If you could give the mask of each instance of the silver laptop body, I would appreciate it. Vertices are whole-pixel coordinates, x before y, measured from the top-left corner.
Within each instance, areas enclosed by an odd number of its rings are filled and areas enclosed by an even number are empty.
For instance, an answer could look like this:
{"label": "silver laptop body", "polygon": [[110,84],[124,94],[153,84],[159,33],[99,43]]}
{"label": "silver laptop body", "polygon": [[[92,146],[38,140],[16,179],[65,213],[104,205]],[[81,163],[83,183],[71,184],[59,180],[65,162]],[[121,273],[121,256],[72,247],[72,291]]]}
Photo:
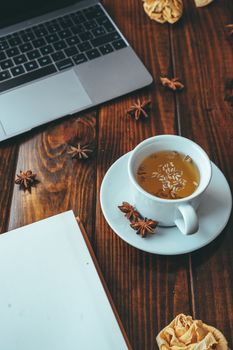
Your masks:
{"label": "silver laptop body", "polygon": [[[126,43],[125,47],[85,62],[54,73],[37,79],[19,86],[8,89],[0,92],[0,141],[32,129],[38,126],[53,120],[94,106],[104,102],[148,85],[152,82],[152,78],[127,41],[116,27],[100,3],[101,8],[106,14],[120,36]],[[80,1],[71,6],[51,12],[41,16],[28,20],[0,29],[0,43],[2,38],[17,31],[24,30],[40,23],[43,23],[55,18],[81,10],[99,3],[97,0],[88,0],[86,1]],[[1,67],[0,72],[4,70]]]}

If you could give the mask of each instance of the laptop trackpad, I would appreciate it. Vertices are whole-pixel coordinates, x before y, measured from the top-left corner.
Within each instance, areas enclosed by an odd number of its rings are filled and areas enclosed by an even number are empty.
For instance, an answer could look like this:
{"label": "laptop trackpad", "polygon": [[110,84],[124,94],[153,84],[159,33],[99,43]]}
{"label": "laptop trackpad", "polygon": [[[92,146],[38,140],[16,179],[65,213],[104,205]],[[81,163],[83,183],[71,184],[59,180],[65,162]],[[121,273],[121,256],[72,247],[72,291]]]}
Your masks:
{"label": "laptop trackpad", "polygon": [[1,108],[0,119],[5,131],[7,135],[16,134],[20,132],[25,131],[52,120],[77,111],[91,105],[92,103],[75,72],[73,70],[69,70],[33,83],[33,84],[21,87],[21,88],[8,92],[0,96],[0,104]]}

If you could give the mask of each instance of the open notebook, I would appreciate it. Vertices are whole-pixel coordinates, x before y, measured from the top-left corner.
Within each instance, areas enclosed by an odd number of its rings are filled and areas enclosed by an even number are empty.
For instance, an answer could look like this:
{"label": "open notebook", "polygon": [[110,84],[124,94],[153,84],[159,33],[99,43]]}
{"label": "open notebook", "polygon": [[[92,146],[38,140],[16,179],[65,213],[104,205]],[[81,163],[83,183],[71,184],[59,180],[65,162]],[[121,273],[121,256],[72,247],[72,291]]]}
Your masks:
{"label": "open notebook", "polygon": [[104,289],[92,258],[92,251],[88,249],[85,240],[72,211],[63,213],[7,233],[0,236],[0,349],[9,350],[112,350],[128,349],[129,345],[119,320],[115,316],[112,306]]}

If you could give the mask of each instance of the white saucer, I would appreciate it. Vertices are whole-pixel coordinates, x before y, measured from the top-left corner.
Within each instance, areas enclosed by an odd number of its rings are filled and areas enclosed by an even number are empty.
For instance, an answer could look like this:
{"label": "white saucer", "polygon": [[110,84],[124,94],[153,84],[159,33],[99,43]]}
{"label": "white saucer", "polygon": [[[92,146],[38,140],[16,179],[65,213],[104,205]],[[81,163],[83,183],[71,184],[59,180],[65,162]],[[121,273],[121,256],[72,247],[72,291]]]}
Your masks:
{"label": "white saucer", "polygon": [[110,167],[105,176],[102,183],[100,193],[100,199],[102,210],[106,220],[115,233],[130,245],[147,252],[165,255],[174,255],[188,253],[198,249],[206,245],[212,241],[221,233],[228,221],[231,212],[232,202],[230,189],[226,179],[222,173],[216,165],[212,163],[212,179],[204,195],[203,200],[198,210],[199,222],[199,231],[195,234],[188,236],[183,235],[177,227],[157,227],[155,235],[148,235],[145,239],[139,235],[129,226],[129,222],[124,215],[118,208],[124,200],[136,206],[132,199],[129,187],[129,180],[127,170],[127,164],[130,152],[120,158]]}

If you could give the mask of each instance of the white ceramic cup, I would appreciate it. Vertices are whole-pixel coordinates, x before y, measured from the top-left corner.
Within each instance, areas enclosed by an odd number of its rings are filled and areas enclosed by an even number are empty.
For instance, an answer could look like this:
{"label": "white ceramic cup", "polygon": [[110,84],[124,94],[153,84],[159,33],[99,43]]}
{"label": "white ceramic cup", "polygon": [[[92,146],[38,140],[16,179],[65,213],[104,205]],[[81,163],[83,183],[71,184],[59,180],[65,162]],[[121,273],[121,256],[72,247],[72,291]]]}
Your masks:
{"label": "white ceramic cup", "polygon": [[[180,136],[172,135],[159,135],[147,139],[137,145],[130,155],[128,163],[128,171],[135,208],[145,217],[158,221],[160,226],[177,226],[184,235],[189,235],[197,232],[199,227],[199,220],[196,211],[201,201],[204,192],[208,186],[211,178],[211,163],[206,153],[199,145],[188,139]],[[183,153],[190,156],[198,168],[200,176],[200,182],[196,190],[189,196],[179,199],[165,199],[157,197],[145,191],[136,181],[136,174],[139,166],[143,160],[151,154],[166,150],[175,151]]]}

